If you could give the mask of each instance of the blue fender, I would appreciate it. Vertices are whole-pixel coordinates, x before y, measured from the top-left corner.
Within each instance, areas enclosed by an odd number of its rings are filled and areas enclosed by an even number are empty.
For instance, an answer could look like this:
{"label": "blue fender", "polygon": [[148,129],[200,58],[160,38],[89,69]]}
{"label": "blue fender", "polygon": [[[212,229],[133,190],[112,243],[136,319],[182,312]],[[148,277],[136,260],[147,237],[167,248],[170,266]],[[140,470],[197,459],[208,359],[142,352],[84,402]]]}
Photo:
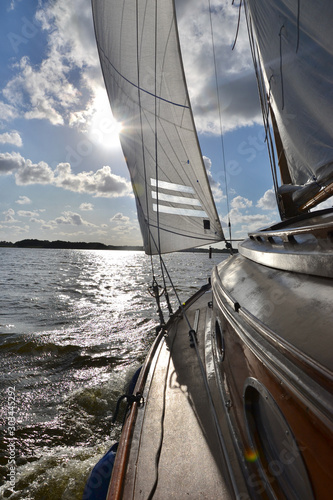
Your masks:
{"label": "blue fender", "polygon": [[[115,460],[118,443],[115,443],[103,457],[99,461],[95,466],[89,476],[84,489],[82,500],[106,500],[107,493]],[[141,367],[135,372],[129,385],[127,394],[129,395],[133,394],[136,383],[140,373]]]}
{"label": "blue fender", "polygon": [[105,500],[106,498],[114,463],[118,446],[118,443],[115,443],[103,457],[99,461],[95,466],[90,474],[86,484],[83,495],[82,500]]}

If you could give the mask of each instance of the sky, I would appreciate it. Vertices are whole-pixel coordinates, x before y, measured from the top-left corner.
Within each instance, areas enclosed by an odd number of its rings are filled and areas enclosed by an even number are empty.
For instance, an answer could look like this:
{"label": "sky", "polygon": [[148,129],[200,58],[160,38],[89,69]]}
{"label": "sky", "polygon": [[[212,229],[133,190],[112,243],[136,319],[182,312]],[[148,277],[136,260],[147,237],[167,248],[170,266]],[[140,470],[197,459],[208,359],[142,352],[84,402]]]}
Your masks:
{"label": "sky", "polygon": [[[112,117],[101,73],[93,29],[90,0],[2,0],[0,10],[0,241],[17,241],[27,238],[74,241],[97,241],[112,245],[137,245],[142,243],[128,171],[121,151],[118,133],[121,127]],[[177,9],[185,69],[200,143],[224,230],[227,234],[228,208],[233,238],[244,238],[248,232],[280,220],[276,208],[254,73],[243,18],[235,47],[232,51],[237,28],[238,9],[228,0],[212,1],[215,48],[219,79],[226,175],[223,170],[219,118],[216,108],[215,77],[212,61],[211,39],[207,6],[202,0],[177,0]]]}

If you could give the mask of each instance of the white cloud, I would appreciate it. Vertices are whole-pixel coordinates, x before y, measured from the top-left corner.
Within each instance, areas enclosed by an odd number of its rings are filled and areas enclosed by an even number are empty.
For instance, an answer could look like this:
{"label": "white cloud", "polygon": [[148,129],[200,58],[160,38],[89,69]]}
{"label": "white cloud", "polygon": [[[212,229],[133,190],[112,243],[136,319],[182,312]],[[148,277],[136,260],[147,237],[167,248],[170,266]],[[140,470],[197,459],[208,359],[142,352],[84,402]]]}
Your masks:
{"label": "white cloud", "polygon": [[30,220],[30,222],[40,224],[45,224],[45,220],[37,218],[38,217],[32,217]]}
{"label": "white cloud", "polygon": [[5,174],[9,174],[14,172],[19,169],[24,167],[25,163],[25,159],[18,153],[12,152],[14,153],[0,153],[0,175],[1,173]]}
{"label": "white cloud", "polygon": [[55,229],[56,224],[55,221],[50,221],[46,223],[42,223],[41,228],[42,229],[47,231],[51,231]]}
{"label": "white cloud", "polygon": [[10,223],[18,222],[15,218],[15,211],[11,208],[7,210],[3,212],[3,213],[5,217],[4,221],[1,222]]}
{"label": "white cloud", "polygon": [[[7,113],[24,112],[27,119],[45,119],[55,125],[66,124],[87,131],[99,112],[97,108],[98,93],[103,85],[93,28],[90,2],[83,0],[55,0],[43,5],[37,10],[35,22],[49,35],[45,58],[38,64],[32,64],[27,57],[22,58],[17,68],[17,73],[4,89],[4,94],[10,104]],[[247,33],[244,19],[242,20],[235,50],[231,50],[237,30],[238,8],[228,0],[224,0],[217,5],[212,1],[212,16],[215,29],[214,38],[218,72],[220,102],[222,110],[223,132],[262,121],[258,102],[257,87],[250,54]],[[202,4],[201,0],[177,0],[177,5],[183,54],[188,84],[197,125],[199,132],[210,132],[216,134],[220,132],[215,85],[215,80],[208,10]]]}
{"label": "white cloud", "polygon": [[0,119],[6,121],[8,121],[13,119],[17,117],[17,111],[15,107],[4,102],[0,101]]}
{"label": "white cloud", "polygon": [[123,225],[118,225],[112,230],[122,235],[126,234],[130,234],[131,230],[131,226],[130,228],[129,226],[125,224]]}
{"label": "white cloud", "polygon": [[16,202],[17,204],[24,205],[30,204],[33,202],[26,196],[19,196],[19,198]]}
{"label": "white cloud", "polygon": [[32,63],[27,56],[21,58],[20,62],[13,67],[17,72],[4,88],[3,93],[9,104],[2,104],[6,111],[5,116],[9,119],[15,117],[18,113],[28,119],[44,119],[55,125],[68,124],[86,130],[94,111],[92,106],[96,85],[101,86],[102,80],[93,29],[90,3],[83,0],[74,0],[70,3],[66,0],[56,0],[52,2],[44,3],[37,9],[36,16],[32,25],[38,34],[40,29],[47,33],[48,39],[44,59],[39,62]]}
{"label": "white cloud", "polygon": [[95,172],[81,172],[74,174],[69,163],[59,163],[54,171],[46,163],[42,161],[35,165],[31,160],[23,158],[19,153],[2,153],[0,156],[0,173],[11,174],[15,173],[15,177],[17,185],[27,185],[36,184],[53,185],[57,187],[76,192],[89,194],[95,197],[110,197],[133,196],[130,182],[118,175],[113,174],[109,166],[104,166]]}
{"label": "white cloud", "polygon": [[[11,233],[12,235],[24,233],[28,233],[29,231],[29,226],[21,226],[11,225],[10,227]],[[17,222],[19,221],[14,221]]]}
{"label": "white cloud", "polygon": [[272,222],[271,218],[264,214],[244,214],[238,209],[232,209],[229,214],[232,225],[236,231],[235,233],[244,235],[251,231],[255,231],[263,227],[270,225]]}
{"label": "white cloud", "polygon": [[272,189],[267,190],[264,194],[258,201],[256,206],[264,210],[276,210],[276,198],[274,188],[270,188]]}
{"label": "white cloud", "polygon": [[95,172],[81,172],[77,174],[72,174],[70,165],[67,163],[60,163],[55,170],[54,185],[73,191],[90,194],[99,197],[109,197],[132,196],[132,192],[130,183],[122,177],[112,173],[110,166],[105,166]]}
{"label": "white cloud", "polygon": [[21,147],[23,143],[21,137],[17,131],[13,131],[9,133],[8,132],[6,133],[0,134],[0,144],[4,144],[9,143],[7,144],[12,144],[18,147]]}
{"label": "white cloud", "polygon": [[211,171],[211,167],[212,163],[210,159],[208,157],[204,156],[203,155],[203,159],[207,174],[208,178],[214,198],[215,202],[220,202],[225,196],[222,191],[220,183],[214,180]]}
{"label": "white cloud", "polygon": [[50,121],[54,125],[64,124],[64,119],[62,115],[66,115],[66,109],[71,105],[76,104],[79,94],[78,90],[67,80],[66,73],[70,72],[70,67],[65,67],[60,54],[56,54],[51,58],[45,59],[37,69],[32,66],[28,57],[23,57],[18,67],[19,71],[17,75],[9,82],[3,91],[3,94],[12,105],[18,104],[23,111],[25,119],[45,119]]}
{"label": "white cloud", "polygon": [[96,50],[92,19],[91,5],[84,0],[72,0],[72,3],[65,0],[55,0],[44,5],[37,11],[36,18],[41,22],[43,29],[50,32],[49,39],[49,47],[50,53],[59,52],[66,55],[75,66],[82,67],[87,64],[94,65],[100,64],[96,60]]}
{"label": "white cloud", "polygon": [[39,216],[39,212],[37,211],[29,211],[19,210],[17,213],[18,216],[23,217],[37,217]]}
{"label": "white cloud", "polygon": [[79,214],[68,211],[67,212],[63,212],[61,216],[55,219],[55,222],[59,225],[63,224],[67,225],[82,226],[80,225],[89,226],[94,226],[94,224],[88,223],[90,222],[84,220]]}
{"label": "white cloud", "polygon": [[249,232],[257,231],[265,227],[270,227],[276,220],[278,214],[253,213],[255,209],[253,208],[253,201],[241,196],[236,196],[231,201],[231,209],[228,216],[223,217],[222,221],[224,229],[226,228],[230,218],[233,238],[245,238]]}
{"label": "white cloud", "polygon": [[7,8],[8,11],[11,11],[15,9],[16,5],[16,3],[23,1],[21,0],[11,0],[10,3],[10,4]]}
{"label": "white cloud", "polygon": [[86,211],[92,211],[94,206],[92,203],[82,203],[79,208],[81,209],[79,210]]}
{"label": "white cloud", "polygon": [[232,208],[235,209],[240,209],[250,207],[252,206],[252,201],[245,198],[241,196],[236,196],[236,197],[232,199],[231,204]]}
{"label": "white cloud", "polygon": [[112,232],[117,234],[117,238],[119,234],[119,236],[130,235],[135,238],[138,234],[139,230],[137,219],[134,221],[127,216],[120,212],[117,212],[110,220],[112,227]]}
{"label": "white cloud", "polygon": [[37,164],[33,164],[31,160],[27,159],[24,165],[19,168],[15,175],[17,185],[42,184],[50,184],[53,182],[54,176],[52,169],[44,162],[42,161]]}
{"label": "white cloud", "polygon": [[[212,20],[214,28],[214,41],[219,87],[219,98],[221,109],[222,124],[224,133],[242,126],[262,122],[261,113],[259,106],[258,93],[248,41],[248,37],[244,17],[241,23],[236,45],[233,51],[232,47],[236,35],[238,18],[238,7],[232,5],[229,0],[217,3],[212,1]],[[201,0],[182,1],[177,1],[177,10],[179,14],[180,36],[185,68],[193,110],[199,132],[210,132],[216,134],[220,133],[216,87],[209,14],[207,7],[202,4]]]}
{"label": "white cloud", "polygon": [[129,222],[130,221],[129,217],[125,216],[121,213],[116,213],[111,219],[110,217],[110,222],[112,222],[124,224]]}

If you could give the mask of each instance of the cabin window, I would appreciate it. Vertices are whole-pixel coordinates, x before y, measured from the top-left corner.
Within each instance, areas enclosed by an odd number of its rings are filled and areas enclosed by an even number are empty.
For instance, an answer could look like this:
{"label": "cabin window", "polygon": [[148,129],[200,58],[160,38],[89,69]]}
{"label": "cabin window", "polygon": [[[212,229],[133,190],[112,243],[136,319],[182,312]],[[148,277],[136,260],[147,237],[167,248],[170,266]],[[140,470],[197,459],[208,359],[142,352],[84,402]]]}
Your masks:
{"label": "cabin window", "polygon": [[215,323],[215,334],[216,346],[218,362],[223,362],[225,354],[225,345],[224,340],[223,331],[221,323],[219,319],[217,319]]}
{"label": "cabin window", "polygon": [[263,478],[267,492],[274,495],[278,498],[288,498],[288,500],[305,499],[314,499],[313,493],[307,471],[299,448],[292,431],[288,423],[272,396],[260,382],[252,378],[247,380],[244,392],[245,415],[248,433],[252,447],[251,456],[256,457],[254,461],[258,468],[259,475]]}

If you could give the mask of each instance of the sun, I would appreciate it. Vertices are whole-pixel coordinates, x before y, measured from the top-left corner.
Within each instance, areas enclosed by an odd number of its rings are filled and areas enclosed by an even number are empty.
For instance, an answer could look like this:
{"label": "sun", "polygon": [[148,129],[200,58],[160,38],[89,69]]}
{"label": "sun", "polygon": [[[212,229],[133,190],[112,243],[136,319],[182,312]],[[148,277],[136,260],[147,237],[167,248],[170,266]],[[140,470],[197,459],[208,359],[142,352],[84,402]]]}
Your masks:
{"label": "sun", "polygon": [[100,87],[95,90],[95,95],[93,103],[93,108],[94,112],[91,121],[91,125],[89,133],[91,140],[101,146],[108,149],[120,148],[119,134],[122,129],[122,124],[113,117],[105,88]]}

